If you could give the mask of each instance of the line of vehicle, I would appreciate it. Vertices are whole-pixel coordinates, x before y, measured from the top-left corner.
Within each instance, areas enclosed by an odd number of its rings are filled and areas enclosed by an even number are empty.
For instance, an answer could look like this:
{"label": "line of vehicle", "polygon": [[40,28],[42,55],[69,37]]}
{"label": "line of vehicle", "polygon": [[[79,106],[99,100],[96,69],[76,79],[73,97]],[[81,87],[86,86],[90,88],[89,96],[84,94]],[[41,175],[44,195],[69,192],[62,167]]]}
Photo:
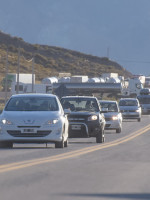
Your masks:
{"label": "line of vehicle", "polygon": [[147,126],[139,130],[134,132],[129,135],[118,139],[111,142],[103,143],[104,144],[95,145],[91,147],[88,147],[73,151],[52,156],[44,158],[41,158],[30,160],[18,162],[2,165],[0,165],[0,173],[2,173],[15,170],[33,166],[42,164],[52,162],[58,161],[71,158],[76,157],[87,154],[87,153],[91,153],[95,151],[103,149],[112,147],[128,141],[133,139],[138,136],[143,134],[150,130],[150,125]]}

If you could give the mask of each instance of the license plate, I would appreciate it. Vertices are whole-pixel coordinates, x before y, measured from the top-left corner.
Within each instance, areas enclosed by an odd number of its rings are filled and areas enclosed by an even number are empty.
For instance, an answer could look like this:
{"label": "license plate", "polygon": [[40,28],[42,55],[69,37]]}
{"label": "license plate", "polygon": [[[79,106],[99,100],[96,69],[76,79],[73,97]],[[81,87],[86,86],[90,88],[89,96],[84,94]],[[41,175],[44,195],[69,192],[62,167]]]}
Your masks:
{"label": "license plate", "polygon": [[71,126],[72,130],[81,130],[81,125],[73,125]]}
{"label": "license plate", "polygon": [[37,132],[33,129],[23,129],[23,133],[34,133]]}

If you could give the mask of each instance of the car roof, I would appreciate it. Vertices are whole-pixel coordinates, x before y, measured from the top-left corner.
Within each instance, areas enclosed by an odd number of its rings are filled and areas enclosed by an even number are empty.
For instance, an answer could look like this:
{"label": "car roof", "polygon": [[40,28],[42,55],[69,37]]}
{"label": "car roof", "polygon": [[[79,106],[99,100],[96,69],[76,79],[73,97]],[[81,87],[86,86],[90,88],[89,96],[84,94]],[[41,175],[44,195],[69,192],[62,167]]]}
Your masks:
{"label": "car roof", "polygon": [[87,98],[91,99],[92,98],[96,99],[96,97],[92,96],[64,96],[61,98]]}
{"label": "car roof", "polygon": [[122,98],[119,100],[139,100],[136,98]]}
{"label": "car roof", "polygon": [[150,95],[140,95],[138,96],[136,97],[138,98],[150,98]]}
{"label": "car roof", "polygon": [[108,103],[106,102],[111,103],[117,103],[117,101],[109,100],[99,100],[99,102],[105,102]]}
{"label": "car roof", "polygon": [[56,97],[56,95],[50,94],[36,93],[26,93],[24,94],[16,94],[11,96],[12,98],[17,97]]}

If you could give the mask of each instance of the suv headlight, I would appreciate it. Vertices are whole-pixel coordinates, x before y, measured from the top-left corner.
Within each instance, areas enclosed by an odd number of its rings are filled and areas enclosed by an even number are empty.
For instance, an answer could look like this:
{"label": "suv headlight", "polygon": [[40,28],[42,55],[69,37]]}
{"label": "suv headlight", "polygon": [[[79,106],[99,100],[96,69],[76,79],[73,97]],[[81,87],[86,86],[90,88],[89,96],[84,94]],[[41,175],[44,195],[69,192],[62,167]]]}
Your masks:
{"label": "suv headlight", "polygon": [[93,121],[98,119],[98,116],[97,115],[93,115],[89,117],[88,116],[88,121]]}
{"label": "suv headlight", "polygon": [[138,109],[136,110],[134,111],[136,112],[140,112],[140,110]]}
{"label": "suv headlight", "polygon": [[112,120],[118,120],[118,117],[116,116],[112,116]]}
{"label": "suv headlight", "polygon": [[2,124],[7,125],[12,125],[13,124],[10,120],[4,119],[1,120]]}
{"label": "suv headlight", "polygon": [[52,119],[54,120],[50,120],[45,123],[49,125],[55,124],[60,120],[58,119]]}

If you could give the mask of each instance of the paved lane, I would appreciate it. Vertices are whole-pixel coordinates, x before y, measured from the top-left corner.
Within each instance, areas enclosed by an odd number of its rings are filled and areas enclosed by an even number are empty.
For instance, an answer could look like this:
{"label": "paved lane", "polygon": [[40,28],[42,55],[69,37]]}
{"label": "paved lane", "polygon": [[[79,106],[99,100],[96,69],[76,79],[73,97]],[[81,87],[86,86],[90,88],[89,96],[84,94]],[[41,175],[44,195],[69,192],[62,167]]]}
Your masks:
{"label": "paved lane", "polygon": [[[12,198],[17,200],[32,199],[42,200],[57,199],[67,200],[74,199],[105,199],[109,200],[114,199],[150,199],[150,169],[149,171],[150,163],[149,151],[150,143],[150,130],[143,129],[145,126],[149,126],[149,116],[143,116],[142,122],[130,121],[125,121],[123,124],[123,131],[120,135],[112,131],[107,131],[106,136],[106,143],[102,145],[96,144],[94,139],[90,138],[81,140],[77,139],[70,139],[70,143],[69,147],[62,150],[56,149],[51,144],[47,149],[40,145],[30,146],[32,145],[15,145],[15,148],[11,150],[9,149],[1,150],[0,161],[1,167],[5,164],[9,164],[10,170],[5,172],[0,170],[0,189],[1,199],[7,200]],[[23,162],[26,161],[30,161],[30,166],[17,169],[12,169],[10,163]],[[120,139],[132,134],[133,132],[139,135],[126,142],[117,142],[116,144],[112,141],[120,141]],[[38,162],[39,159],[43,161],[31,166],[31,163]],[[61,159],[63,155],[71,155],[67,158]],[[50,160],[52,157],[56,160],[46,162],[46,158]],[[111,146],[111,142],[116,145]]]}

